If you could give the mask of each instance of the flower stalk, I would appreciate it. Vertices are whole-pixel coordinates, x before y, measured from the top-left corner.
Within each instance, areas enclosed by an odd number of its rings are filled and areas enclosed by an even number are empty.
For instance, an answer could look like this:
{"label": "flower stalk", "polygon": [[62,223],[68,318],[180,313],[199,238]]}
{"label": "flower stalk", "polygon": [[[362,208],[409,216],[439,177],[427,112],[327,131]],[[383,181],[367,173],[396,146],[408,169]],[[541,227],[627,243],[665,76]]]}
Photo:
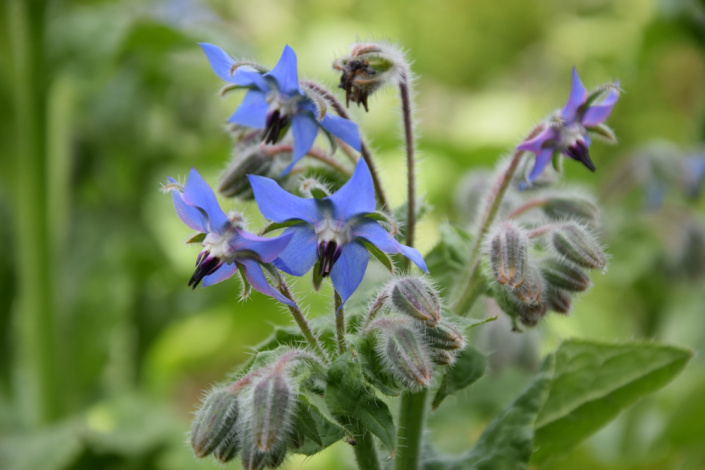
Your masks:
{"label": "flower stalk", "polygon": [[336,331],[336,337],[338,349],[338,352],[341,356],[347,349],[345,337],[345,322],[343,301],[338,293],[334,289],[334,300]]}

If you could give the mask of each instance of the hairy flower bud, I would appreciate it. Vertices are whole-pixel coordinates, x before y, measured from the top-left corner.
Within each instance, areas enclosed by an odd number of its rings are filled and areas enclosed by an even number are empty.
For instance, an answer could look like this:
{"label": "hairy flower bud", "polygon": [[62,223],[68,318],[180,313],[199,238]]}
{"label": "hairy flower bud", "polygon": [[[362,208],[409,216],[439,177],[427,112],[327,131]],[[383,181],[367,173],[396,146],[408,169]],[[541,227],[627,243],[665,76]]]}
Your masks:
{"label": "hairy flower bud", "polygon": [[581,292],[587,290],[591,284],[589,276],[579,267],[567,262],[563,262],[555,258],[546,258],[541,265],[541,272],[544,278],[550,286],[572,292]]}
{"label": "hairy flower bud", "polygon": [[542,303],[543,303],[543,296],[544,286],[542,277],[536,268],[529,266],[526,271],[523,284],[511,290],[512,295],[522,304],[528,307],[534,307]]}
{"label": "hairy flower bud", "polygon": [[455,362],[456,358],[456,353],[450,351],[439,349],[431,349],[431,359],[434,364],[441,366],[447,366],[451,365]]}
{"label": "hairy flower bud", "polygon": [[377,344],[378,352],[387,370],[410,389],[416,389],[428,386],[432,378],[432,368],[430,354],[418,330],[411,319],[396,317],[376,320],[370,324],[369,329],[379,331],[381,337]]}
{"label": "hairy flower bud", "polygon": [[221,176],[218,186],[218,190],[224,197],[238,197],[242,199],[253,199],[253,193],[247,175],[251,174],[278,178],[284,168],[291,163],[291,152],[281,152],[271,155],[266,149],[261,147],[259,141],[247,146],[236,146],[233,152],[234,157]]}
{"label": "hairy flower bud", "polygon": [[191,445],[197,457],[202,458],[212,453],[224,442],[236,443],[237,435],[233,434],[239,414],[238,396],[226,387],[218,387],[208,393],[196,415],[192,424],[191,435]]}
{"label": "hairy flower bud", "polygon": [[572,298],[569,292],[564,290],[551,287],[549,287],[546,291],[545,295],[548,308],[558,313],[566,315],[569,313],[572,307]]}
{"label": "hairy flower bud", "polygon": [[241,456],[242,467],[246,470],[261,470],[267,467],[272,468],[276,468],[282,465],[286,457],[287,450],[287,446],[282,446],[266,451],[262,451],[248,438],[244,440]]}
{"label": "hairy flower bud", "polygon": [[274,372],[261,378],[253,387],[252,417],[251,422],[254,445],[261,451],[268,451],[279,446],[288,435],[291,419],[295,405],[295,396],[292,387],[281,373]]}
{"label": "hairy flower bud", "polygon": [[504,222],[493,229],[488,238],[489,242],[488,249],[491,269],[495,280],[501,284],[505,284],[511,287],[518,287],[523,283],[525,278],[528,259],[528,251],[529,243],[528,238],[524,232],[512,222]]}
{"label": "hairy flower bud", "polygon": [[461,331],[455,326],[443,318],[435,327],[427,327],[422,329],[424,338],[429,346],[435,349],[450,350],[450,351],[462,349],[464,348],[466,344],[465,339]]}
{"label": "hairy flower bud", "polygon": [[425,323],[429,327],[435,326],[441,318],[441,305],[440,300],[436,292],[428,281],[423,278],[415,277],[405,277],[394,281],[391,288],[390,300],[393,307],[398,311],[410,317]]}
{"label": "hairy flower bud", "polygon": [[304,197],[309,198],[322,199],[326,197],[330,196],[331,193],[327,186],[315,178],[305,178],[300,182],[299,188]]}
{"label": "hairy flower bud", "polygon": [[542,207],[543,211],[551,218],[555,220],[576,219],[580,219],[588,223],[596,223],[599,218],[599,209],[591,202],[586,199],[578,197],[562,196],[552,196],[547,198],[545,203]]}
{"label": "hairy flower bud", "polygon": [[606,255],[593,235],[588,231],[579,225],[574,223],[564,223],[554,230],[552,239],[553,245],[558,252],[579,266],[591,269],[605,269],[607,262]]}

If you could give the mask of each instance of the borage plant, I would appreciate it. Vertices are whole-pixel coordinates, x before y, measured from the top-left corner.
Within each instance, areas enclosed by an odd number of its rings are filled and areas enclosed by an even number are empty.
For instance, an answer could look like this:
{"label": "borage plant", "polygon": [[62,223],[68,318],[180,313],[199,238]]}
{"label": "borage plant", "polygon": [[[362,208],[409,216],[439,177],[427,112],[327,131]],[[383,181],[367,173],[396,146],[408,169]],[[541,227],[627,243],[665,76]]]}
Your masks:
{"label": "borage plant", "polygon": [[[407,200],[398,211],[390,207],[373,158],[356,125],[334,93],[317,83],[299,80],[296,55],[288,45],[273,70],[252,62],[238,62],[215,45],[201,45],[215,73],[227,83],[222,94],[243,88],[248,91],[229,121],[234,139],[234,159],[217,186],[223,196],[254,199],[263,216],[270,221],[257,236],[246,231],[240,214],[223,212],[209,186],[193,168],[183,186],[170,177],[165,187],[182,222],[199,233],[188,240],[203,245],[188,285],[208,287],[240,272],[246,297],[252,288],[287,306],[299,329],[281,329],[257,348],[255,356],[232,379],[214,386],[206,395],[192,425],[190,441],[196,456],[227,462],[239,456],[245,469],[278,468],[290,453],[313,455],[341,439],[352,446],[360,469],[392,467],[399,469],[523,468],[564,452],[603,426],[637,398],[664,385],[680,371],[690,357],[690,352],[652,343],[607,344],[569,339],[547,357],[531,385],[489,424],[472,448],[460,456],[442,456],[427,439],[424,429],[427,413],[441,405],[445,397],[471,386],[485,371],[485,356],[468,344],[467,331],[488,321],[466,319],[467,312],[485,309],[492,301],[511,317],[514,331],[537,326],[550,311],[567,316],[577,295],[591,287],[591,273],[605,271],[608,260],[599,239],[599,209],[591,199],[570,189],[554,189],[563,169],[560,154],[596,170],[588,152],[592,135],[614,142],[614,134],[604,123],[619,98],[619,83],[605,84],[588,93],[574,69],[571,90],[567,104],[538,124],[484,187],[473,212],[478,214],[472,227],[443,226],[439,244],[424,257],[414,247],[416,223],[422,212],[417,205],[410,69],[403,53],[387,43],[356,43],[348,56],[334,61],[347,104],[356,103],[369,111],[369,96],[384,86],[398,87],[406,152]],[[287,285],[288,276],[303,276],[310,272],[315,291],[330,277],[333,295],[331,312],[310,321]],[[371,254],[390,272],[377,293],[360,292]],[[329,138],[329,151],[315,145],[321,130]],[[392,397],[400,397],[398,415],[391,412]]]}

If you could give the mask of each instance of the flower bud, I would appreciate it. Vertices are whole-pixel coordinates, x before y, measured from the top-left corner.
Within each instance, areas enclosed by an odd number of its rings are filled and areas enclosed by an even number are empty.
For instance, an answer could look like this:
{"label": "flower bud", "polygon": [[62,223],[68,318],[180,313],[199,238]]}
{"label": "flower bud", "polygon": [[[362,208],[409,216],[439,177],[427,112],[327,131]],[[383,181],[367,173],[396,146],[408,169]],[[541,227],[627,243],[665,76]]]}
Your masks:
{"label": "flower bud", "polygon": [[398,317],[394,318],[379,319],[372,322],[368,329],[380,331],[381,339],[377,343],[378,352],[387,370],[411,390],[430,385],[432,377],[432,368],[430,355],[428,350],[412,320],[405,318]]}
{"label": "flower bud", "polygon": [[295,396],[291,386],[281,373],[274,372],[261,378],[253,387],[253,404],[251,425],[254,444],[259,451],[268,451],[279,446],[285,438],[289,435],[290,425],[295,403]]}
{"label": "flower bud", "polygon": [[542,207],[543,211],[551,218],[557,220],[573,219],[577,218],[589,223],[596,223],[599,218],[599,209],[591,202],[586,199],[578,197],[553,196],[547,198],[545,203]]}
{"label": "flower bud", "polygon": [[555,258],[546,258],[541,265],[541,272],[544,278],[550,286],[572,292],[581,292],[587,290],[591,284],[589,276],[580,268],[570,263],[559,260]]}
{"label": "flower bud", "polygon": [[220,442],[213,452],[213,456],[222,463],[226,463],[235,458],[240,450],[240,431],[237,426],[233,426],[226,438]]}
{"label": "flower bud", "polygon": [[427,327],[422,329],[424,338],[430,347],[435,349],[450,350],[450,351],[462,349],[464,348],[466,344],[465,339],[461,331],[456,327],[443,318],[435,327]]}
{"label": "flower bud", "polygon": [[558,313],[566,315],[569,313],[572,307],[572,298],[569,292],[564,290],[551,287],[549,287],[546,291],[545,295],[548,308]]}
{"label": "flower bud", "polygon": [[226,387],[218,387],[208,393],[196,415],[192,424],[191,435],[191,445],[197,457],[202,458],[210,454],[225,442],[236,443],[237,435],[233,434],[239,414],[238,396]]}
{"label": "flower bud", "polygon": [[455,363],[456,357],[456,353],[450,351],[439,349],[431,349],[430,357],[433,363],[440,366],[447,366],[451,365]]}
{"label": "flower bud", "polygon": [[490,264],[495,280],[501,284],[505,284],[511,287],[519,287],[524,281],[528,257],[528,238],[523,231],[514,224],[510,222],[505,222],[495,228],[491,233],[489,239],[489,252]]}
{"label": "flower bud", "polygon": [[542,277],[536,268],[529,266],[526,270],[526,274],[524,278],[524,282],[519,286],[511,290],[512,295],[516,298],[518,302],[528,307],[534,307],[542,303],[543,303],[543,295],[544,285]]}
{"label": "flower bud", "polygon": [[224,197],[238,197],[242,199],[253,199],[253,193],[247,175],[250,174],[271,177],[281,180],[280,175],[283,170],[291,161],[291,152],[283,152],[271,155],[257,143],[246,146],[236,146],[233,152],[234,156],[231,162],[221,176],[218,186],[218,190]]}
{"label": "flower bud", "polygon": [[423,278],[415,277],[406,277],[394,281],[392,286],[390,299],[391,303],[399,312],[424,323],[430,327],[435,326],[441,318],[441,306],[439,297],[429,282]]}
{"label": "flower bud", "polygon": [[315,178],[305,178],[300,182],[299,188],[304,197],[309,198],[322,199],[331,195],[331,193],[327,186]]}
{"label": "flower bud", "polygon": [[574,223],[566,223],[559,226],[553,233],[552,241],[555,248],[558,252],[576,264],[583,267],[591,269],[604,269],[607,263],[606,256],[604,252],[593,235],[585,229]]}

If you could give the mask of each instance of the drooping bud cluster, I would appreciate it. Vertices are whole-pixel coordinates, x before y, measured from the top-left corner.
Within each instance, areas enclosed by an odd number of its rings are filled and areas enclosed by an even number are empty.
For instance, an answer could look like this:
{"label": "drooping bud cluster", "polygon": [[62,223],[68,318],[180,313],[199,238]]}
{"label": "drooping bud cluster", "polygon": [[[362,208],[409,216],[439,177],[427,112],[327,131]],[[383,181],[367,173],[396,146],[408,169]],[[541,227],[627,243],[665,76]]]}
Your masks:
{"label": "drooping bud cluster", "polygon": [[211,454],[221,462],[228,462],[240,454],[243,468],[250,469],[276,468],[282,464],[289,450],[298,446],[293,427],[293,418],[298,405],[298,386],[295,378],[300,372],[299,365],[317,361],[309,352],[294,349],[285,351],[273,363],[250,372],[233,384],[214,388],[206,397],[193,422],[191,434],[191,444],[196,456],[202,458]]}
{"label": "drooping bud cluster", "polygon": [[335,60],[333,68],[341,72],[341,78],[339,87],[346,91],[346,105],[349,106],[350,101],[363,106],[368,112],[368,97],[384,85],[389,84],[395,85],[400,81],[408,78],[408,67],[403,52],[396,47],[386,43],[353,43],[350,52],[346,57]]}
{"label": "drooping bud cluster", "polygon": [[[465,348],[466,343],[462,331],[451,321],[442,316],[443,305],[440,297],[435,288],[424,277],[405,277],[395,279],[382,289],[371,306],[365,331],[375,334],[377,353],[386,371],[396,378],[407,389],[413,390],[426,387],[431,384],[433,373],[433,364],[444,366],[454,363],[457,354]],[[388,312],[384,317],[373,319],[382,310]]]}

